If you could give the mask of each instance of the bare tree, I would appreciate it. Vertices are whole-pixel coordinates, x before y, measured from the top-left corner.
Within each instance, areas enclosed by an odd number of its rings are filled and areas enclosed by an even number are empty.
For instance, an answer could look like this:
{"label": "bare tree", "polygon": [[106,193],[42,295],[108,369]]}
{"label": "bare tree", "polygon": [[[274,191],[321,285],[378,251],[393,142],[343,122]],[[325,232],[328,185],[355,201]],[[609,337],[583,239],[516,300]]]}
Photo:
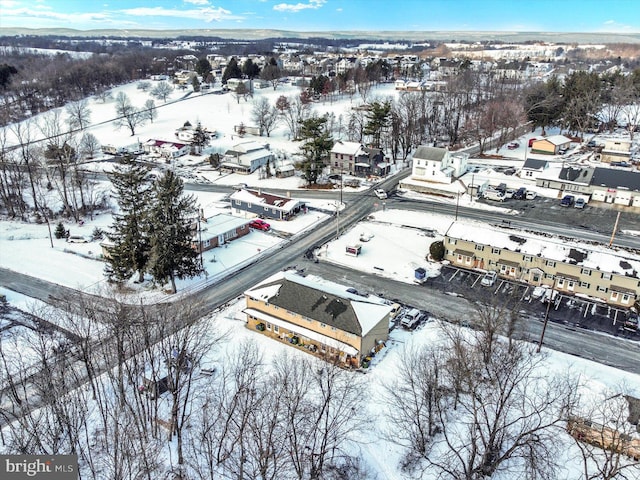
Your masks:
{"label": "bare tree", "polygon": [[[606,390],[596,397],[591,393],[577,405],[568,418],[567,428],[580,452],[585,480],[612,480],[616,478],[637,478],[640,474],[640,442],[634,438],[636,431],[636,426],[629,421],[630,413],[630,402],[638,401],[625,394]],[[622,386],[619,391],[624,393],[627,389]]]}
{"label": "bare tree", "polygon": [[166,81],[162,81],[157,84],[150,92],[152,96],[166,103],[167,100],[173,91],[173,87]]}
{"label": "bare tree", "polygon": [[294,140],[299,137],[300,129],[302,122],[310,117],[312,109],[311,108],[311,104],[303,101],[300,96],[289,98],[282,96],[277,99],[276,107],[289,130],[291,139]]}
{"label": "bare tree", "polygon": [[65,108],[65,110],[68,116],[67,122],[71,130],[75,130],[76,129],[83,130],[90,124],[91,111],[89,108],[87,99],[83,99],[78,101],[69,103]]}
{"label": "bare tree", "polygon": [[79,147],[79,151],[84,158],[92,159],[100,150],[100,145],[98,139],[91,133],[84,133],[80,140]]}
{"label": "bare tree", "polygon": [[264,132],[268,138],[277,124],[279,116],[279,111],[276,107],[271,105],[269,101],[266,97],[262,97],[255,101],[252,111],[252,118],[259,128],[261,136]]}
{"label": "bare tree", "polygon": [[143,117],[148,120],[152,123],[156,119],[158,115],[157,110],[155,103],[153,99],[148,99],[145,103],[142,112]]}
{"label": "bare tree", "polygon": [[115,106],[117,118],[115,119],[114,124],[118,127],[127,127],[131,133],[131,136],[135,135],[136,128],[144,123],[144,118],[140,111],[135,107],[134,107],[129,98],[124,92],[120,92],[116,95]]}

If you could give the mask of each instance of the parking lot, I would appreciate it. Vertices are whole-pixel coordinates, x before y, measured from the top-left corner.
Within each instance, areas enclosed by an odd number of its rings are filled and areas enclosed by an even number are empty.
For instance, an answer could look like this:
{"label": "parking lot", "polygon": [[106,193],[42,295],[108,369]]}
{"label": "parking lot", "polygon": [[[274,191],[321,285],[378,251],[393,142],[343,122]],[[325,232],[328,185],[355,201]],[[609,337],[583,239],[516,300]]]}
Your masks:
{"label": "parking lot", "polygon": [[[440,276],[428,279],[424,284],[426,288],[434,288],[446,293],[462,296],[469,300],[489,304],[495,301],[495,297],[512,298],[518,305],[518,309],[521,314],[534,318],[544,318],[547,310],[547,303],[534,296],[534,288],[529,285],[510,280],[498,278],[493,285],[489,286],[482,285],[483,272],[472,271],[450,266],[443,266]],[[549,321],[572,327],[597,331],[636,340],[640,340],[639,332],[622,329],[624,322],[627,317],[627,311],[603,304],[557,293],[549,309]]]}

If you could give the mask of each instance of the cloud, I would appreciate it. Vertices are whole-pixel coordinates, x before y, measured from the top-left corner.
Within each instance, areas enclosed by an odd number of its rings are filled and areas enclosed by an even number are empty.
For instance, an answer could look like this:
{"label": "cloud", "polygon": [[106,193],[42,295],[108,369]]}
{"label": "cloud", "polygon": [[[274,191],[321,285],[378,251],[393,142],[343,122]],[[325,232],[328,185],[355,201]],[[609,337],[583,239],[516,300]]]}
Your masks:
{"label": "cloud", "polygon": [[283,3],[277,4],[273,6],[273,10],[283,12],[297,12],[308,9],[318,9],[322,7],[326,2],[326,0],[308,0],[308,3],[303,3],[291,4]]}
{"label": "cloud", "polygon": [[185,4],[186,3],[196,5],[208,5],[210,1],[206,0],[183,0]]}
{"label": "cloud", "polygon": [[2,16],[6,19],[13,18],[27,23],[31,21],[26,19],[38,19],[47,21],[52,20],[62,24],[78,24],[85,25],[91,22],[107,23],[110,19],[109,14],[94,12],[72,13],[61,13],[52,11],[44,6],[38,6],[34,9],[26,8],[5,8],[6,2],[2,4]]}
{"label": "cloud", "polygon": [[162,7],[138,7],[140,8],[123,9],[118,12],[135,17],[162,17],[183,18],[195,20],[203,20],[206,22],[217,22],[225,20],[242,20],[243,18],[232,14],[232,12],[221,7],[215,8],[208,7],[204,8],[186,10],[172,9],[166,9]]}

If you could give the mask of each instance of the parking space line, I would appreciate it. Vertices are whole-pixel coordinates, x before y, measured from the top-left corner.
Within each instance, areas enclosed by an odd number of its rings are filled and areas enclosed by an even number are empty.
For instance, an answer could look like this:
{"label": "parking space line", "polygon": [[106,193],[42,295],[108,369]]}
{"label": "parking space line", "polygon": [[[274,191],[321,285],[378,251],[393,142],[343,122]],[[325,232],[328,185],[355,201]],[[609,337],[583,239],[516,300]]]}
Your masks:
{"label": "parking space line", "polygon": [[526,295],[529,290],[530,287],[528,286],[526,286],[520,300],[522,302],[524,299]]}
{"label": "parking space line", "polygon": [[497,288],[494,292],[494,295],[498,295],[497,294],[500,290],[502,287],[502,286],[505,282],[505,280],[501,280]]}
{"label": "parking space line", "polygon": [[460,272],[460,269],[456,269],[452,276],[450,277],[448,281],[451,282],[456,275]]}
{"label": "parking space line", "polygon": [[479,281],[482,276],[482,275],[478,274],[475,280],[471,286],[472,288],[475,287],[476,283]]}

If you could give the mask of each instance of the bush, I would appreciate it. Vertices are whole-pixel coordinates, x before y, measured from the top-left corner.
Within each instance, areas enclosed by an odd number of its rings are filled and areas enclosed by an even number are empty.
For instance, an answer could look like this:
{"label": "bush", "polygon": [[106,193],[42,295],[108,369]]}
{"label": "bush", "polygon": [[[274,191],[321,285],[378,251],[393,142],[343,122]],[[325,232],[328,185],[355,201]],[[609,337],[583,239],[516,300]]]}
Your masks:
{"label": "bush", "polygon": [[66,237],[66,230],[62,222],[59,222],[56,227],[55,232],[54,230],[54,235],[56,239],[61,239]]}
{"label": "bush", "polygon": [[431,244],[429,249],[432,260],[436,261],[440,261],[444,259],[445,250],[443,241],[436,241]]}
{"label": "bush", "polygon": [[105,234],[105,233],[101,228],[97,227],[95,227],[92,233],[92,236],[93,240],[99,240],[103,238]]}

